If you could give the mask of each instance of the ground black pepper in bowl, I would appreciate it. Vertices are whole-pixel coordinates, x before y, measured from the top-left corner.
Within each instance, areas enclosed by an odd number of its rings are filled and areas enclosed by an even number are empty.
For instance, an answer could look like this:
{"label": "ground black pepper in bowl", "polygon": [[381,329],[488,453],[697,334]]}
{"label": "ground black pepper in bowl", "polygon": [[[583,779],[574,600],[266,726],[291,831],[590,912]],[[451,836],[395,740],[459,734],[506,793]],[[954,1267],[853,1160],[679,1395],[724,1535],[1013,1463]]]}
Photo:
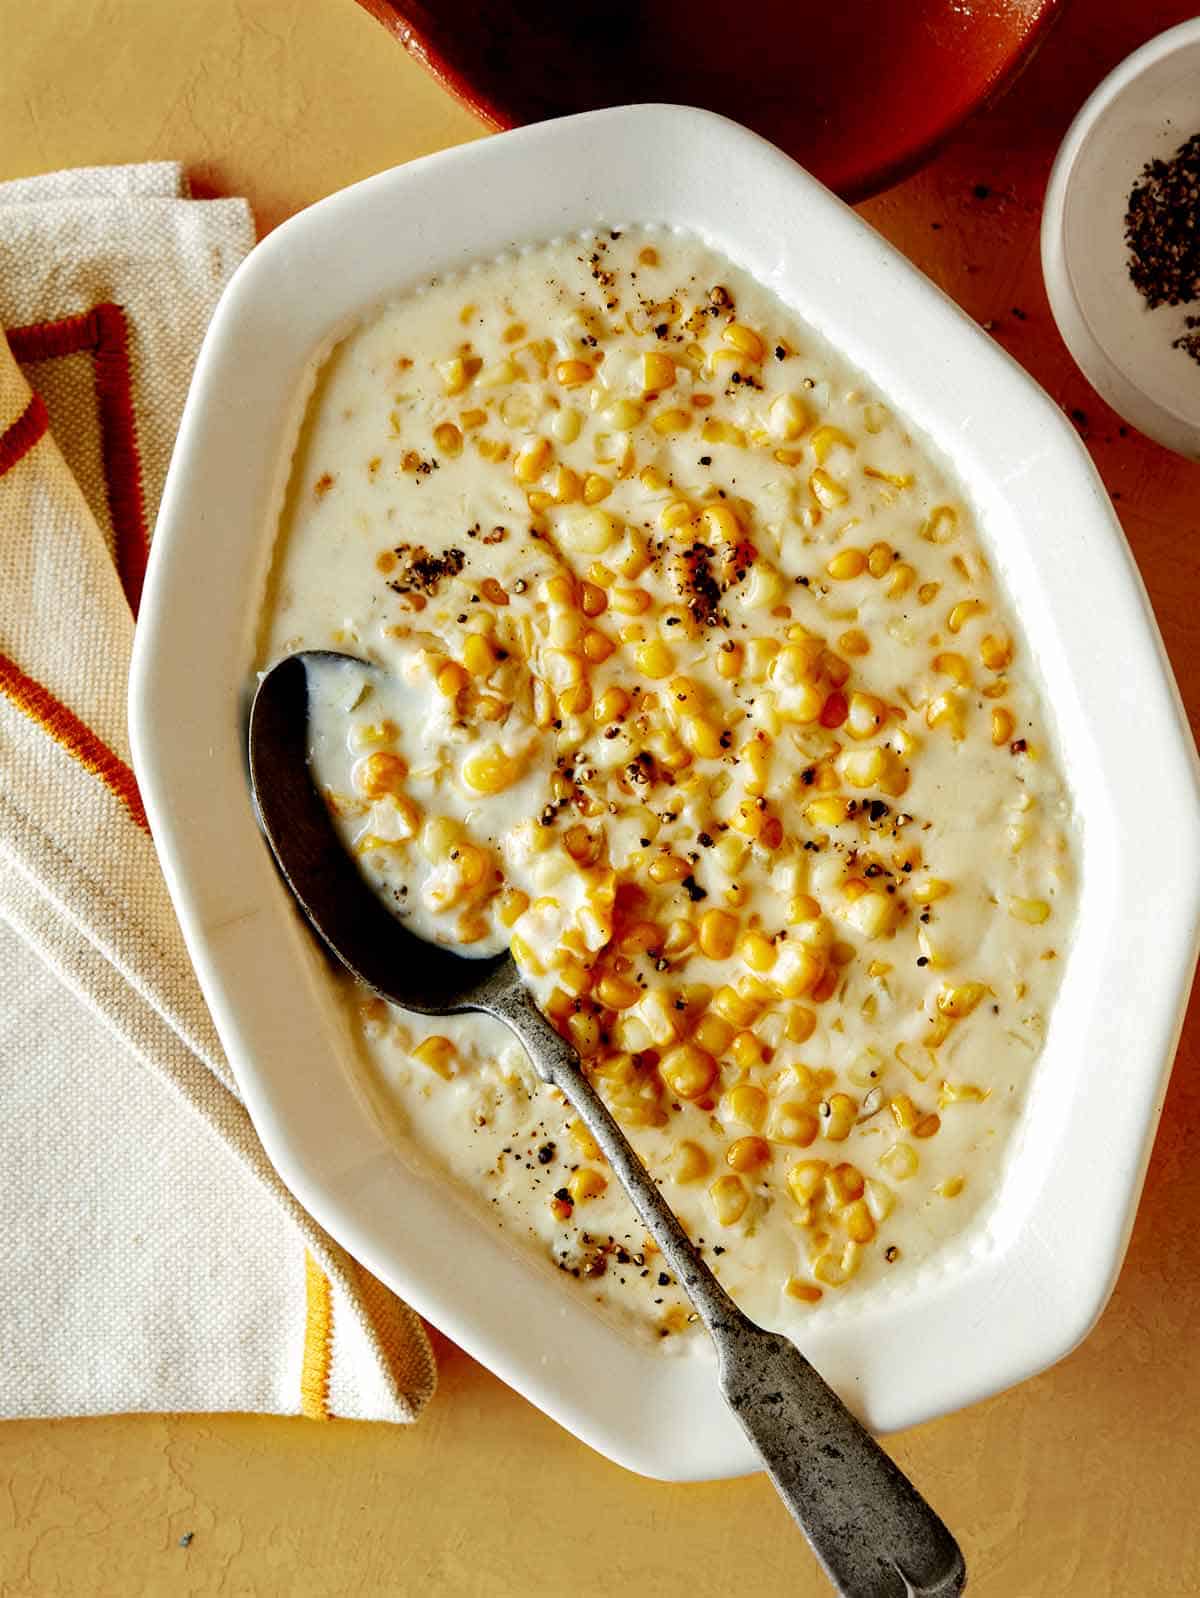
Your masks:
{"label": "ground black pepper in bowl", "polygon": [[[1163,305],[1176,306],[1200,299],[1200,132],[1185,141],[1169,161],[1154,160],[1146,164],[1129,197],[1125,221],[1125,236],[1129,249],[1128,271],[1132,281],[1152,309]],[[1177,338],[1172,345],[1200,360],[1200,340],[1194,333]],[[1188,327],[1193,328],[1196,320],[1189,318]]]}

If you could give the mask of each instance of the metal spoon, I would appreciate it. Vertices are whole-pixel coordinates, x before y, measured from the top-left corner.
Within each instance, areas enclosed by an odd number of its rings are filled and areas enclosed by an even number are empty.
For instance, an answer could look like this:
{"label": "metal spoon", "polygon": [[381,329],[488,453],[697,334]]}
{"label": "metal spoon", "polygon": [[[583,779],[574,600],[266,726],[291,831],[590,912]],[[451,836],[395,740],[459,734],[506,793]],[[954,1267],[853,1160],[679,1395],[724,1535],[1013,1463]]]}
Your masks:
{"label": "metal spoon", "polygon": [[953,1598],[966,1581],[965,1561],[951,1533],[908,1480],[788,1338],[762,1329],[743,1314],[709,1270],[580,1066],[578,1055],[539,1011],[509,954],[471,959],[413,936],[372,891],[343,847],[312,778],[308,761],[308,662],[343,662],[352,658],[327,651],[292,655],[264,675],[252,705],[249,738],[250,774],[261,823],[282,874],[314,928],[343,965],[366,986],[394,1005],[426,1015],[484,1012],[506,1023],[523,1045],[540,1077],[563,1092],[591,1133],[717,1345],[721,1391],[762,1458],[782,1501],[800,1525],[836,1591],[846,1598]]}

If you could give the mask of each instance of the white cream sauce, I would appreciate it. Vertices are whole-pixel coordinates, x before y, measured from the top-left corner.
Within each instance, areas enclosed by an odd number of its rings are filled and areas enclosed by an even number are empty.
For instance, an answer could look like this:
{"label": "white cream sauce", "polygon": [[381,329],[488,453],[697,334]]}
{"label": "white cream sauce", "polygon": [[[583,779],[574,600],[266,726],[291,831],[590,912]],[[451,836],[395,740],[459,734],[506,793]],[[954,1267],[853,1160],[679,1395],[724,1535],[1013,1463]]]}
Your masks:
{"label": "white cream sauce", "polygon": [[[300,648],[339,648],[372,664],[313,671],[313,770],[366,874],[415,932],[482,954],[517,938],[534,991],[565,1022],[562,952],[585,971],[620,976],[644,990],[629,1008],[598,1007],[610,1042],[590,1061],[635,1060],[597,1085],[636,1122],[650,1082],[653,1112],[626,1130],[710,1262],[750,1314],[780,1328],[896,1279],[976,1225],[996,1189],[1056,991],[1074,917],[1074,835],[1070,806],[1012,606],[989,572],[960,493],[936,457],[792,311],[694,238],[641,227],[494,260],[390,307],[339,344],[322,370],[297,452],[262,648],[263,665]],[[501,1027],[480,1017],[424,1021],[348,994],[369,1059],[414,1141],[505,1228],[528,1238],[637,1329],[681,1330],[687,1313],[616,1186],[563,1208],[571,1176],[604,1168],[567,1129],[572,1117]],[[659,1074],[705,1013],[684,991],[757,982],[772,992],[742,1032],[762,1057],[720,1049],[712,1089],[684,1099]],[[727,959],[664,943],[717,908],[769,943],[771,966],[755,975],[744,943]],[[590,704],[538,717],[538,679],[562,693],[589,627],[614,647],[584,670]],[[860,1185],[810,1207],[798,1202],[787,1175],[812,1160]],[[690,609],[682,552],[701,543],[724,592]],[[816,677],[789,667],[793,628],[825,641]],[[469,658],[482,636],[494,657],[457,692],[439,674]],[[750,551],[722,544],[703,507],[731,508]],[[821,1128],[810,1141],[788,1141],[782,1107],[806,1106]],[[672,356],[670,387],[643,393],[644,354]],[[604,907],[614,883],[639,885],[646,901],[625,917]],[[761,1136],[766,1163],[730,1172],[725,1152]],[[826,1109],[836,1093],[854,1103],[849,1136],[832,1138]],[[691,752],[693,712],[720,732],[727,747]],[[734,1176],[739,1214],[724,1224],[711,1184]],[[684,1141],[712,1162],[704,1179],[679,1180]],[[782,838],[739,831],[739,805],[778,824]],[[619,953],[631,924],[658,927],[657,946]],[[597,720],[595,708],[614,687],[634,695],[623,715]],[[858,551],[873,564],[856,576],[831,576],[830,560]],[[640,650],[654,642],[670,651],[669,671],[647,675]],[[728,329],[758,331],[762,359],[740,357]],[[763,1116],[739,1120],[737,1087],[760,1090]],[[597,575],[606,608],[581,620],[580,596]],[[856,786],[852,759],[878,749],[882,769]],[[761,782],[746,747],[762,733],[773,751]],[[414,1051],[431,1035],[451,1045],[435,1070]],[[572,856],[570,830],[600,840],[598,860]],[[478,788],[479,755],[506,780],[495,794]],[[834,821],[808,808],[831,796],[855,807]],[[652,881],[663,859],[685,862],[688,880]],[[682,534],[661,524],[680,501],[694,517]],[[856,715],[875,702],[884,714],[858,738]],[[562,362],[586,362],[592,376],[564,383]],[[720,670],[731,643],[746,651],[735,675]],[[581,499],[591,476],[607,491],[590,509]],[[534,477],[513,470],[539,444]],[[847,1243],[849,1216],[871,1236]],[[572,603],[546,587],[567,576]]]}

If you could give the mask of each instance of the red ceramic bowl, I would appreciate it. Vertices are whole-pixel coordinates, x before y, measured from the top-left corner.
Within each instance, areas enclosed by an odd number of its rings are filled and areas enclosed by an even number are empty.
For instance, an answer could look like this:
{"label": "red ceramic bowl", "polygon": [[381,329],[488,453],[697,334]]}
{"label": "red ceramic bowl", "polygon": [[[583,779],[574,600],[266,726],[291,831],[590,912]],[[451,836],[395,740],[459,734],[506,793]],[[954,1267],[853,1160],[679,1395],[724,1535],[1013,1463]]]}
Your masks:
{"label": "red ceramic bowl", "polygon": [[858,199],[889,185],[920,164],[955,127],[1009,84],[1060,9],[1062,0],[822,0],[760,0],[736,9],[710,0],[645,0],[622,7],[611,0],[576,0],[564,7],[545,0],[435,0],[361,0],[448,89],[492,126],[504,128],[609,105],[647,101],[692,104],[721,112],[765,135],[846,199]]}

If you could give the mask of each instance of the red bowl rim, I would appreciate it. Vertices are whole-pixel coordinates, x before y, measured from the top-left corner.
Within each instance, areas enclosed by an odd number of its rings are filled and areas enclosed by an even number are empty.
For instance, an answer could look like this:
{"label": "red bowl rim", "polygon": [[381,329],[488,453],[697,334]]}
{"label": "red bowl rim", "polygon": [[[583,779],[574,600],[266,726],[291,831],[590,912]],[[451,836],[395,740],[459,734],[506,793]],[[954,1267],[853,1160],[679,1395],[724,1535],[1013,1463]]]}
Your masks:
{"label": "red bowl rim", "polygon": [[[851,204],[864,200],[902,181],[932,158],[961,126],[1001,97],[1031,61],[1066,6],[1066,0],[1037,0],[1037,11],[1019,35],[1004,62],[985,80],[969,103],[948,112],[931,133],[914,144],[903,147],[888,159],[863,162],[837,181],[836,193]],[[395,22],[387,22],[404,46],[456,100],[494,130],[505,130],[520,125],[504,106],[476,87],[468,76],[455,66],[437,45],[422,20],[420,6],[384,0]],[[361,0],[374,15],[381,16],[380,0]]]}

